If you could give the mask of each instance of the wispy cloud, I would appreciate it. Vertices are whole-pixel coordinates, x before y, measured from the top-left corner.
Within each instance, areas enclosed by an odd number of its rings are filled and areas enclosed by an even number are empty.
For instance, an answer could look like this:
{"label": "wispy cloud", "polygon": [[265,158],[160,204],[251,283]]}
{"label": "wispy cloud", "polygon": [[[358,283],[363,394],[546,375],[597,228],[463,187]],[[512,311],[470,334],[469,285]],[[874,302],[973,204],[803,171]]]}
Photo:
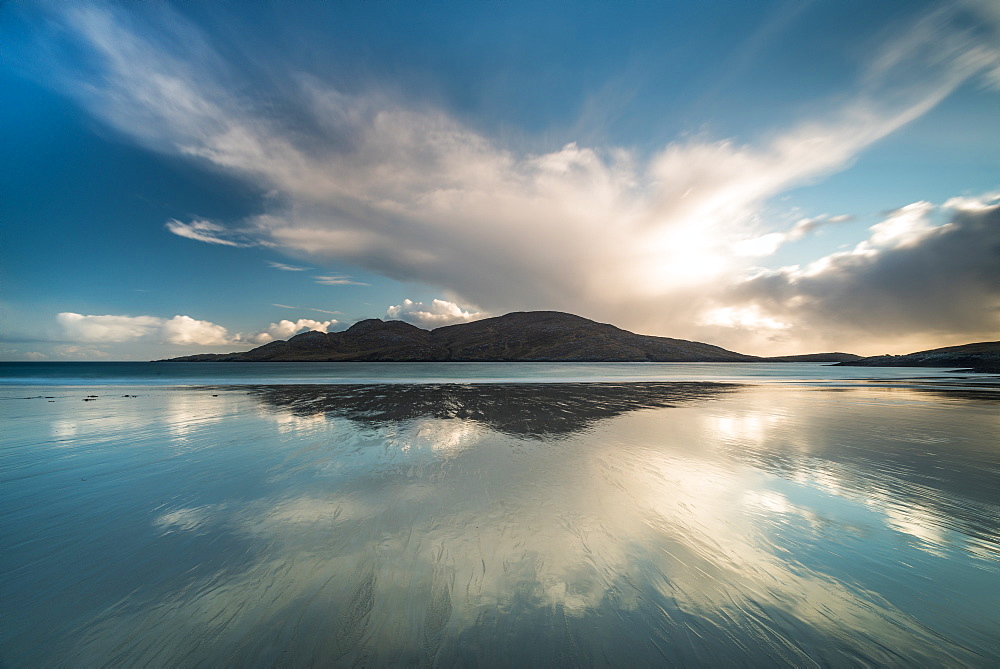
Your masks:
{"label": "wispy cloud", "polygon": [[[461,123],[444,111],[376,95],[344,93],[317,79],[297,76],[286,103],[319,130],[304,141],[292,124],[257,107],[229,83],[239,78],[195,29],[178,19],[168,26],[141,26],[119,9],[71,6],[64,10],[65,23],[101,61],[100,77],[81,75],[67,89],[99,118],[147,146],[201,160],[274,193],[273,210],[239,223],[239,232],[211,221],[168,222],[170,232],[203,242],[233,246],[258,243],[317,260],[345,261],[392,278],[440,286],[461,303],[476,303],[492,311],[556,307],[639,329],[695,337],[706,332],[697,325],[731,293],[730,284],[752,268],[747,256],[764,255],[810,231],[818,222],[779,232],[759,220],[764,205],[770,198],[846,167],[867,147],[929,111],[963,83],[980,76],[988,84],[1000,69],[1000,49],[991,35],[962,28],[956,9],[932,13],[898,30],[859,74],[857,85],[815,116],[750,143],[701,137],[671,143],[647,158],[624,148],[571,145],[521,153]],[[323,285],[367,285],[339,275],[315,277]]]}
{"label": "wispy cloud", "polygon": [[337,285],[371,286],[371,284],[369,283],[357,281],[346,275],[331,276],[319,275],[314,277],[315,283],[322,285],[336,286]]}
{"label": "wispy cloud", "polygon": [[767,233],[758,237],[740,241],[733,245],[733,252],[738,256],[765,256],[773,254],[783,244],[799,240],[818,229],[828,225],[850,221],[855,217],[848,215],[823,215],[814,217],[800,219],[787,231]]}
{"label": "wispy cloud", "polygon": [[251,246],[251,243],[233,240],[234,233],[223,226],[203,219],[195,219],[188,223],[184,223],[175,219],[171,219],[165,225],[167,230],[176,235],[197,241],[213,244],[235,247],[242,247]]}
{"label": "wispy cloud", "polygon": [[[107,351],[91,346],[65,345],[58,345],[53,348],[53,351],[56,356],[73,360],[102,359],[110,357],[110,355]],[[35,356],[32,359],[40,359]]]}
{"label": "wispy cloud", "polygon": [[276,303],[271,305],[280,308],[296,310],[307,310],[333,315],[342,315],[343,312],[340,311],[319,309],[319,308],[306,307],[302,307],[280,304]]}
{"label": "wispy cloud", "polygon": [[289,265],[283,263],[272,261],[266,261],[269,266],[275,269],[282,270],[282,271],[299,272],[306,271],[312,268],[304,267]]}

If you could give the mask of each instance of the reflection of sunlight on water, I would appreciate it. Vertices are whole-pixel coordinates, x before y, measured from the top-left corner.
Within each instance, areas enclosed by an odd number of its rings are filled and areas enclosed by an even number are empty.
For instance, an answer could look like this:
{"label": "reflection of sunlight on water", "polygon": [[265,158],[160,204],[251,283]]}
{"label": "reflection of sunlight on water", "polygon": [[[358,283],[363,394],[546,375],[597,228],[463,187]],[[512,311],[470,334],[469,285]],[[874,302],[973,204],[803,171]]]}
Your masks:
{"label": "reflection of sunlight on water", "polygon": [[774,429],[788,420],[787,416],[781,413],[758,411],[753,411],[736,414],[711,416],[709,423],[710,429],[723,440],[736,441],[742,443],[749,442],[764,445],[773,435]]}
{"label": "reflection of sunlight on water", "polygon": [[77,420],[67,419],[55,419],[51,425],[51,433],[53,438],[58,439],[63,439],[75,437],[79,431],[79,425]]}
{"label": "reflection of sunlight on water", "polygon": [[407,450],[412,449],[456,453],[474,444],[477,439],[481,439],[484,431],[482,427],[474,423],[452,420],[418,419],[408,429],[409,437],[402,449]]}
{"label": "reflection of sunlight on water", "polygon": [[306,415],[299,415],[288,412],[276,412],[259,409],[258,414],[273,421],[281,433],[305,433],[324,429],[328,427],[327,423],[334,420],[321,413]]}
{"label": "reflection of sunlight on water", "polygon": [[747,490],[744,494],[742,499],[744,504],[751,509],[755,508],[760,510],[765,513],[773,513],[786,514],[794,511],[793,507],[783,495],[775,491]]}

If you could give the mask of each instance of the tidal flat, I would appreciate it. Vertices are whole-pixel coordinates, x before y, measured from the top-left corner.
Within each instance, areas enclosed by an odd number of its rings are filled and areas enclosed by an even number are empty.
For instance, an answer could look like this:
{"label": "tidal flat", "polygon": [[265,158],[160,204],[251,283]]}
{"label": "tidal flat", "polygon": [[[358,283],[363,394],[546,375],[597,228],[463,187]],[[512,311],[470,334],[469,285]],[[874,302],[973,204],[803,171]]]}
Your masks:
{"label": "tidal flat", "polygon": [[848,383],[820,385],[689,381],[624,382],[168,385],[0,386],[3,421],[0,663],[5,666],[436,665],[452,666],[749,665],[997,666],[1000,658],[1000,392],[921,385]]}

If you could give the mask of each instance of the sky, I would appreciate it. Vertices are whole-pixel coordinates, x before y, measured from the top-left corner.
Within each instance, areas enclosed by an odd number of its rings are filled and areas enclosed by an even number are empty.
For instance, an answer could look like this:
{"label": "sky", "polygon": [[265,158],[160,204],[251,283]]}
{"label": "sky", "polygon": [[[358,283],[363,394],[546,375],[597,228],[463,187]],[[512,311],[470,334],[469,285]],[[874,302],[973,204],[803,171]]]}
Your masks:
{"label": "sky", "polygon": [[617,2],[384,2],[3,3],[0,126],[0,360],[139,360],[246,349],[310,329],[336,332],[364,318],[401,319],[427,329],[517,311],[558,309],[644,334],[697,340],[760,356],[841,350],[871,356],[1000,338],[1000,3],[899,1]]}

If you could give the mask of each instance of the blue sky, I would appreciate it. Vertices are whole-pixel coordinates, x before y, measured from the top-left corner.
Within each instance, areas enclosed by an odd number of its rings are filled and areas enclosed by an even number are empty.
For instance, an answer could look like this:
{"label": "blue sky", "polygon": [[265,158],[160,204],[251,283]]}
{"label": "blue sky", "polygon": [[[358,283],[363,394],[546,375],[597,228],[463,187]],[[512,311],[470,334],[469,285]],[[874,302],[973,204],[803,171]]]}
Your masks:
{"label": "blue sky", "polygon": [[1000,10],[994,2],[838,2],[596,3],[6,3],[0,10],[6,57],[0,66],[3,224],[0,252],[0,359],[139,359],[243,349],[308,328],[340,329],[363,317],[402,318],[425,328],[530,308],[568,311],[643,333],[702,340],[746,353],[773,354],[831,350],[881,354],[996,338],[1000,323]]}

